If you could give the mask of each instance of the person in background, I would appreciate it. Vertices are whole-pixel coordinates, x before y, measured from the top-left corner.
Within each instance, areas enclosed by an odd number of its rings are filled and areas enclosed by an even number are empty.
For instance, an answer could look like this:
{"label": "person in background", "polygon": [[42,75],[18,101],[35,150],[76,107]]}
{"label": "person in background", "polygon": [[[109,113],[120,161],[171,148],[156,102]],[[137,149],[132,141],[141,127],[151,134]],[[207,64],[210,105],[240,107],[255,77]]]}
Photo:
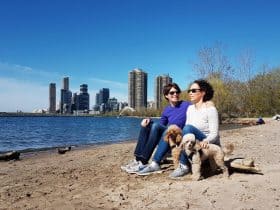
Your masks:
{"label": "person in background", "polygon": [[141,127],[136,147],[134,153],[135,159],[131,161],[127,164],[120,168],[128,173],[137,173],[145,168],[148,164],[148,162],[155,148],[158,144],[160,140],[163,136],[166,129],[168,125],[175,124],[182,128],[184,127],[186,120],[186,112],[188,108],[191,103],[189,102],[180,100],[180,96],[181,90],[176,83],[171,83],[163,87],[163,94],[165,98],[169,103],[164,109],[160,118],[159,123],[155,122],[148,118],[142,120]]}

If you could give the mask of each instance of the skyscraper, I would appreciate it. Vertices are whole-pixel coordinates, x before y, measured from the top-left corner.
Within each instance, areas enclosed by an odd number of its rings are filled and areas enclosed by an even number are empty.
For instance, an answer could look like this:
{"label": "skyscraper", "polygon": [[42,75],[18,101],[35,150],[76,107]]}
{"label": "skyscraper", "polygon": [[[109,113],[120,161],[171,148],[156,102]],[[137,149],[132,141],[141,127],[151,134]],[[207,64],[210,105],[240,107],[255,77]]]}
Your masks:
{"label": "skyscraper", "polygon": [[72,97],[72,93],[69,89],[69,77],[64,77],[63,79],[61,92],[60,109],[60,113],[71,113],[71,105]]}
{"label": "skyscraper", "polygon": [[138,110],[142,108],[146,108],[147,106],[147,73],[140,69],[137,68],[129,72],[128,79],[128,100],[129,106],[133,108]]}
{"label": "skyscraper", "polygon": [[49,113],[55,113],[56,111],[56,84],[54,83],[50,83],[49,86]]}
{"label": "skyscraper", "polygon": [[81,85],[80,86],[80,93],[78,95],[78,99],[77,110],[81,110],[86,111],[84,110],[89,110],[89,99],[88,88],[87,84],[83,84]]}
{"label": "skyscraper", "polygon": [[162,100],[164,96],[163,95],[163,87],[166,85],[170,83],[172,83],[172,78],[167,75],[163,75],[156,77],[155,82],[155,103],[156,109],[157,109],[161,108]]}
{"label": "skyscraper", "polygon": [[67,90],[69,90],[69,77],[64,77],[62,83],[62,89]]}
{"label": "skyscraper", "polygon": [[110,96],[110,93],[109,88],[102,88],[99,93],[99,98],[100,96],[99,101],[99,103],[102,104],[102,103],[107,104],[108,100]]}
{"label": "skyscraper", "polygon": [[108,106],[108,101],[110,96],[110,92],[109,88],[103,88],[99,90],[99,93],[96,93],[95,100],[95,110],[98,110],[104,112],[107,110]]}

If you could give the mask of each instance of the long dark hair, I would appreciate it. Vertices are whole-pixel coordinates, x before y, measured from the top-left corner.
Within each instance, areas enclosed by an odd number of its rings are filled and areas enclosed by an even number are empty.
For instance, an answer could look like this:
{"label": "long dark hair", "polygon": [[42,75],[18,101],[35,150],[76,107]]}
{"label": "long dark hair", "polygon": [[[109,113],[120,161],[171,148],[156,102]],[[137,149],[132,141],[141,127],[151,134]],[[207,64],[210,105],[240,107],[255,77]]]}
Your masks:
{"label": "long dark hair", "polygon": [[198,84],[202,92],[203,90],[205,93],[204,97],[203,98],[204,103],[206,101],[208,101],[212,99],[214,95],[214,91],[212,86],[208,81],[201,79],[197,80],[193,81],[195,82],[192,82]]}

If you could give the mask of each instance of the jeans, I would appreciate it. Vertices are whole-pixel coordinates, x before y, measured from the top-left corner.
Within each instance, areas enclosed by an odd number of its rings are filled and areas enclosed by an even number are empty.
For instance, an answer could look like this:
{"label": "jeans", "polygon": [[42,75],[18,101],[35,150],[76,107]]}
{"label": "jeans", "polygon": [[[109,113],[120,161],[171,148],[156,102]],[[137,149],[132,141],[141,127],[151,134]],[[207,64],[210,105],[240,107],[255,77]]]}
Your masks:
{"label": "jeans", "polygon": [[[167,153],[170,149],[170,147],[168,143],[161,138],[160,143],[159,141],[158,147],[153,158],[153,160],[159,164],[163,158]],[[200,130],[195,127],[191,125],[185,125],[183,129],[183,135],[186,134],[191,133],[195,135],[196,139],[200,140],[201,142],[205,137],[206,139],[206,135],[200,131]],[[188,158],[185,152],[182,152],[180,156],[180,162],[185,165],[188,163]],[[164,132],[162,136],[164,136]]]}
{"label": "jeans", "polygon": [[[157,162],[159,165],[161,161],[167,153],[169,150],[170,152],[170,147],[168,143],[169,142],[167,142],[163,140],[165,139],[161,138],[156,151],[153,157],[153,161]],[[164,133],[162,136],[164,136],[165,132]]]}
{"label": "jeans", "polygon": [[156,146],[157,146],[160,139],[163,133],[166,129],[166,126],[154,122],[150,122],[146,127],[141,127],[139,135],[138,140],[134,153],[136,160],[140,160],[143,164],[147,164]]}

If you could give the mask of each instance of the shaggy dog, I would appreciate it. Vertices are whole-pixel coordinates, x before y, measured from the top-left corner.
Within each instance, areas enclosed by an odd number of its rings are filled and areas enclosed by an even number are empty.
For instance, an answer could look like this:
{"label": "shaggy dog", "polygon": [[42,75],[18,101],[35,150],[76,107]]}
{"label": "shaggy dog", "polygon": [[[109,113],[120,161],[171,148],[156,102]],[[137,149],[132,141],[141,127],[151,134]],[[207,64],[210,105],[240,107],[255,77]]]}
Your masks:
{"label": "shaggy dog", "polygon": [[180,145],[182,141],[182,129],[176,125],[174,124],[169,126],[165,135],[164,138],[165,141],[168,142],[169,145],[171,149],[171,153],[175,168],[176,167],[177,167],[179,163],[179,157],[182,149],[180,146]]}
{"label": "shaggy dog", "polygon": [[222,170],[224,176],[227,177],[229,176],[228,168],[225,166],[224,159],[225,155],[229,155],[233,150],[233,145],[231,144],[226,146],[226,147],[223,151],[222,148],[217,145],[213,144],[208,144],[208,148],[206,149],[201,147],[199,143],[195,138],[196,137],[192,134],[187,134],[183,136],[183,139],[180,147],[185,150],[185,151],[189,158],[193,157],[192,158],[191,162],[192,168],[192,178],[193,180],[197,180],[201,179],[201,165],[204,160],[209,159],[210,166],[212,171],[216,171],[217,167],[221,170]]}

